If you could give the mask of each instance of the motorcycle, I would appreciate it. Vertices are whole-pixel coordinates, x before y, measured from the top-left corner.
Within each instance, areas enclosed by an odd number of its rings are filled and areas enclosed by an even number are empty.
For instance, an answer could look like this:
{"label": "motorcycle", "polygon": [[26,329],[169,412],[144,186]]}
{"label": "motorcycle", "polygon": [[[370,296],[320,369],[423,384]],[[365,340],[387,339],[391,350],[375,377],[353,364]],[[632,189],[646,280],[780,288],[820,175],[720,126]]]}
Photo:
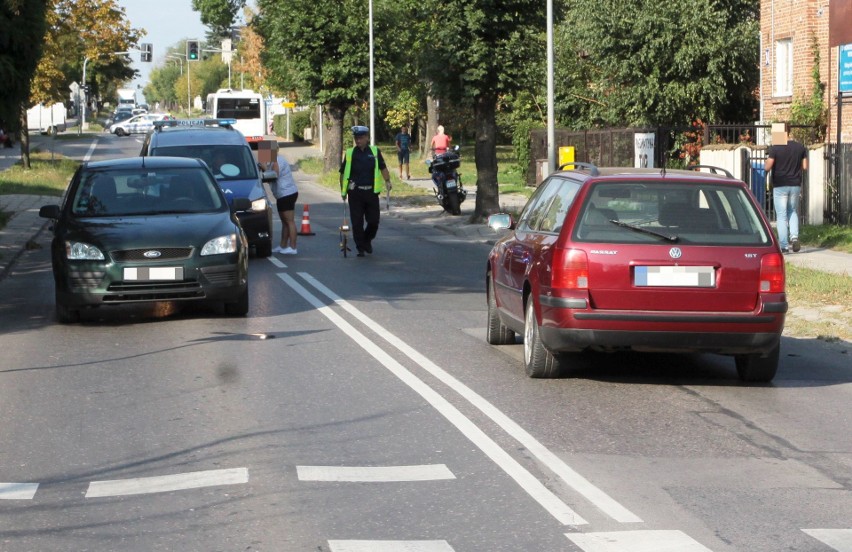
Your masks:
{"label": "motorcycle", "polygon": [[457,216],[461,214],[460,205],[465,199],[467,194],[463,187],[460,175],[457,170],[460,165],[459,147],[457,144],[453,149],[441,154],[434,155],[432,159],[426,161],[432,180],[435,195],[439,205],[447,212]]}

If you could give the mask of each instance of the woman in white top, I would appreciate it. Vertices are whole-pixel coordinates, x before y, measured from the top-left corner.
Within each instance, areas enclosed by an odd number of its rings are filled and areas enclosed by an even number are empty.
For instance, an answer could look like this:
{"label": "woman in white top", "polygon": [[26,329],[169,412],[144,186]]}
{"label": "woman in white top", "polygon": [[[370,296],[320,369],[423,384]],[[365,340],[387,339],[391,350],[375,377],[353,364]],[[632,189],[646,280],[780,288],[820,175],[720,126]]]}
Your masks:
{"label": "woman in white top", "polygon": [[297,235],[295,220],[295,207],[298,196],[298,190],[289,165],[283,155],[278,155],[275,163],[273,163],[272,169],[279,175],[271,189],[276,200],[277,210],[282,223],[282,233],[279,246],[272,249],[274,253],[296,255],[297,251],[296,245]]}

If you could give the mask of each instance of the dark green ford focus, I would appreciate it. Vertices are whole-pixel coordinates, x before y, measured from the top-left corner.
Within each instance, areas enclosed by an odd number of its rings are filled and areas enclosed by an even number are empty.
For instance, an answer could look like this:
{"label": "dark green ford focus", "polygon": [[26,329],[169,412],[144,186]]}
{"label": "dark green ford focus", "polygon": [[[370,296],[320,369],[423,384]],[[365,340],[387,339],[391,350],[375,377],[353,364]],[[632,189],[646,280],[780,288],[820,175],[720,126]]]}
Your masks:
{"label": "dark green ford focus", "polygon": [[108,305],[170,301],[205,301],[223,303],[227,315],[244,316],[249,308],[247,239],[234,212],[249,207],[236,201],[230,207],[214,177],[204,163],[196,159],[163,157],[136,157],[83,164],[74,175],[61,205],[47,205],[40,208],[40,216],[54,220],[51,252],[56,294],[56,314],[61,323],[77,322],[83,309]]}

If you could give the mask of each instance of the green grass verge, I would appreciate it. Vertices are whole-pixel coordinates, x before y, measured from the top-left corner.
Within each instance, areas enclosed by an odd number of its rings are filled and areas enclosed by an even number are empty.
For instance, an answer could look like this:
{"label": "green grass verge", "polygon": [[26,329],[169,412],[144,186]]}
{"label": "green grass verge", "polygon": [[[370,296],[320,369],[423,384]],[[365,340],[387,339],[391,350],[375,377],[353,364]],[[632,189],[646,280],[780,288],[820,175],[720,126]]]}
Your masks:
{"label": "green grass verge", "polygon": [[[833,315],[817,315],[807,318],[800,318],[788,314],[785,325],[785,332],[794,335],[812,335],[827,341],[841,339],[852,342],[852,319],[849,315],[852,311],[852,277],[814,270],[787,263],[786,268],[786,288],[789,305],[793,311],[798,306],[805,306],[810,310],[820,313],[824,309],[833,309]],[[845,319],[846,323],[839,323]]]}
{"label": "green grass verge", "polygon": [[19,194],[62,196],[75,170],[79,167],[79,162],[46,152],[33,152],[31,156],[31,167],[28,171],[19,163],[7,170],[0,172],[0,195]]}

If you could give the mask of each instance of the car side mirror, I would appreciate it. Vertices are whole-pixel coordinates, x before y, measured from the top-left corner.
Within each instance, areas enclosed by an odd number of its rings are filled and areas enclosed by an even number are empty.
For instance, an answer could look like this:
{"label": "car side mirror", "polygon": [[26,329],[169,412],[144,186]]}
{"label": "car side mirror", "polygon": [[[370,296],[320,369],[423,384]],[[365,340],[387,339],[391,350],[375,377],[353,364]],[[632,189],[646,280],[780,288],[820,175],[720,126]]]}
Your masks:
{"label": "car side mirror", "polygon": [[514,229],[514,221],[512,216],[507,213],[497,213],[499,214],[490,215],[487,220],[487,225],[492,229],[496,231],[510,229]]}
{"label": "car side mirror", "polygon": [[39,215],[41,218],[54,219],[59,219],[61,210],[59,205],[46,205],[41,207],[39,211]]}

